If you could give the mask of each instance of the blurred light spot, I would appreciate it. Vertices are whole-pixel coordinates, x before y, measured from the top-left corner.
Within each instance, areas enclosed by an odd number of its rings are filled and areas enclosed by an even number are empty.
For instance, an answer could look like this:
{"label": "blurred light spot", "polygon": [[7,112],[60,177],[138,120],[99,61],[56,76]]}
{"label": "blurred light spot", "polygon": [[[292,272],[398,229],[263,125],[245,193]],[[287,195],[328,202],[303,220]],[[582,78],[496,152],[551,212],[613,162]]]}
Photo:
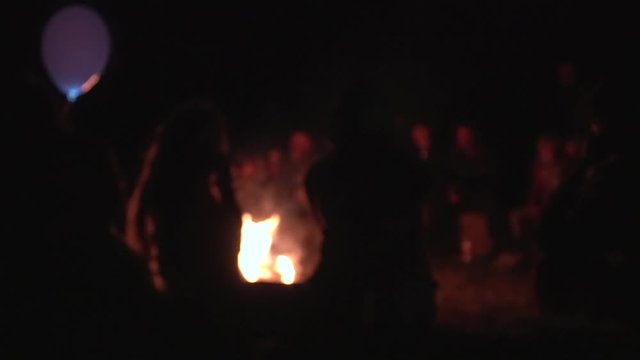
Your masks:
{"label": "blurred light spot", "polygon": [[80,88],[75,87],[68,90],[67,91],[66,98],[67,96],[68,101],[73,102],[82,94],[82,89]]}

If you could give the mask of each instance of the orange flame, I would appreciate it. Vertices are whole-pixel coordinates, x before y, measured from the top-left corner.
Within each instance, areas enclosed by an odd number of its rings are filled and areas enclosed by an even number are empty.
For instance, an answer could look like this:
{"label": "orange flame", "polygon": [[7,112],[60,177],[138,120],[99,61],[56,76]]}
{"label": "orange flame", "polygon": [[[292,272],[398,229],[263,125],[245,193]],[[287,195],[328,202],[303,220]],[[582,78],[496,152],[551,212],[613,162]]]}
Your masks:
{"label": "orange flame", "polygon": [[276,256],[275,269],[281,276],[280,281],[284,284],[289,285],[294,283],[296,273],[294,265],[292,260],[288,256],[282,255]]}
{"label": "orange flame", "polygon": [[277,281],[279,274],[279,282],[289,285],[295,282],[296,271],[293,260],[289,256],[283,255],[278,255],[274,258],[271,252],[271,248],[280,222],[280,216],[276,214],[262,221],[254,221],[253,217],[249,214],[245,213],[242,218],[241,239],[240,250],[238,254],[238,266],[242,275],[247,282],[254,283],[260,281]]}

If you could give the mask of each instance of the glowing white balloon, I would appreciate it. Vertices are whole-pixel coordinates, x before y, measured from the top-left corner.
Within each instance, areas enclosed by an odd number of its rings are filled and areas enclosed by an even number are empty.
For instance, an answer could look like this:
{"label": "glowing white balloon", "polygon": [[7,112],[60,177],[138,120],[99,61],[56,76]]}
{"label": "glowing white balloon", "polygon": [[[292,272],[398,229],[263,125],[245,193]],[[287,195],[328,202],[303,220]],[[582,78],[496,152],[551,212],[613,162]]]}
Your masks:
{"label": "glowing white balloon", "polygon": [[89,91],[99,80],[108,60],[110,49],[110,38],[108,29],[102,17],[91,8],[83,5],[73,5],[62,9],[53,15],[45,27],[42,42],[42,55],[45,66],[52,80],[60,91],[64,93],[69,101],[74,101],[81,95]]}

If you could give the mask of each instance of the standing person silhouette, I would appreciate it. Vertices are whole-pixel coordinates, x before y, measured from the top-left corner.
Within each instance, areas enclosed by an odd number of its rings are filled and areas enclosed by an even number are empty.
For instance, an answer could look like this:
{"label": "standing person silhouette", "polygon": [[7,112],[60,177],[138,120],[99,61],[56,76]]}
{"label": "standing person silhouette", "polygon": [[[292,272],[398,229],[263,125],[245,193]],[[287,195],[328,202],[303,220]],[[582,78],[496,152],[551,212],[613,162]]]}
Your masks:
{"label": "standing person silhouette", "polygon": [[[12,144],[12,157],[16,166],[8,168],[6,179],[15,182],[10,188],[19,201],[11,212],[21,218],[9,224],[17,230],[15,236],[8,236],[11,245],[19,247],[4,252],[10,255],[11,276],[18,277],[18,289],[7,291],[20,297],[15,307],[8,307],[16,317],[16,326],[7,321],[13,333],[12,343],[24,357],[36,348],[39,353],[44,351],[56,358],[147,358],[151,329],[149,318],[153,304],[153,293],[143,262],[136,258],[110,231],[116,207],[117,190],[115,177],[109,166],[106,148],[95,138],[75,128],[65,128],[56,123],[55,108],[64,105],[54,95],[48,96],[34,76],[16,79],[21,96],[5,108],[9,124],[17,126],[11,135],[20,140]],[[94,120],[70,108],[65,119],[69,125]]]}
{"label": "standing person silhouette", "polygon": [[539,266],[537,283],[539,299],[543,311],[563,317],[582,317],[597,323],[604,321],[613,321],[635,328],[640,324],[640,313],[637,306],[640,290],[634,275],[637,271],[639,244],[634,236],[640,216],[637,205],[640,200],[638,185],[637,127],[636,122],[638,110],[629,74],[623,74],[618,78],[612,78],[603,87],[594,101],[603,127],[590,142],[587,156],[583,162],[554,195],[542,220],[540,246],[544,256]]}
{"label": "standing person silhouette", "polygon": [[213,347],[226,344],[221,338],[212,336],[213,333],[232,333],[230,326],[234,291],[240,282],[240,275],[237,269],[237,257],[240,239],[241,216],[232,193],[230,174],[225,152],[225,135],[220,115],[216,109],[206,104],[195,102],[182,107],[170,122],[166,124],[164,138],[160,148],[154,173],[147,196],[156,221],[160,269],[166,281],[169,296],[176,312],[178,351],[194,352],[194,355],[216,351]]}
{"label": "standing person silhouette", "polygon": [[433,288],[423,243],[420,238],[420,202],[417,179],[412,162],[393,146],[385,127],[390,124],[382,99],[369,88],[360,88],[347,96],[335,115],[332,133],[335,149],[332,154],[312,168],[307,180],[307,188],[311,204],[324,227],[325,235],[321,262],[310,283],[317,292],[325,331],[336,336],[337,344],[348,347],[364,345],[363,350],[379,355],[392,351],[409,350],[407,346],[398,346],[403,340],[405,345],[417,335],[416,329],[426,329],[433,316]]}

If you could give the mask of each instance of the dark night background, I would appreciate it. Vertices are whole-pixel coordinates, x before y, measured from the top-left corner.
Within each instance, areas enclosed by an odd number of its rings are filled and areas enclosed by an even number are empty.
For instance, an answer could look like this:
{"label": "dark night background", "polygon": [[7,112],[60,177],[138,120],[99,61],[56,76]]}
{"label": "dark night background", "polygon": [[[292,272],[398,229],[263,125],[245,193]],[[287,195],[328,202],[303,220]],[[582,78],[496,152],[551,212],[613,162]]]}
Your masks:
{"label": "dark night background", "polygon": [[[514,179],[513,187],[523,186],[531,144],[536,135],[546,130],[561,134],[575,130],[563,116],[555,68],[561,63],[573,63],[582,98],[589,102],[589,93],[614,72],[628,71],[638,34],[633,15],[613,4],[560,1],[418,1],[357,5],[302,2],[290,5],[181,1],[142,1],[132,2],[86,1],[105,16],[112,32],[112,55],[103,79],[96,89],[77,103],[78,112],[92,121],[81,125],[126,153],[133,150],[171,106],[194,95],[211,94],[228,118],[240,147],[297,128],[322,131],[344,88],[356,79],[369,78],[384,87],[398,115],[431,122],[444,132],[456,121],[476,123],[494,152],[505,155],[500,161],[521,179]],[[28,78],[55,94],[41,63],[39,51],[41,32],[49,15],[69,1],[22,1],[10,33],[10,60],[16,64],[12,75]],[[6,5],[5,16],[15,12]]]}
{"label": "dark night background", "polygon": [[[42,118],[53,117],[65,100],[48,78],[40,54],[41,32],[52,13],[66,5],[80,3],[90,5],[103,15],[111,32],[112,44],[110,60],[98,86],[73,104],[79,132],[114,150],[131,178],[136,174],[154,128],[185,100],[204,96],[214,99],[228,121],[235,149],[251,149],[282,140],[293,130],[302,129],[323,137],[344,91],[363,78],[385,90],[397,119],[427,122],[435,127],[435,146],[446,147],[457,122],[475,124],[499,167],[500,196],[507,207],[523,203],[529,180],[535,141],[543,132],[561,136],[589,131],[571,118],[577,111],[583,118],[592,116],[591,105],[601,86],[613,79],[626,79],[619,91],[631,97],[635,94],[639,30],[637,13],[608,1],[590,2],[574,0],[542,0],[482,1],[460,0],[404,1],[361,4],[340,4],[298,1],[287,5],[265,0],[256,4],[244,1],[87,1],[31,1],[2,3],[5,83],[4,105],[14,114],[26,109],[54,109]],[[10,157],[20,165],[21,154],[47,151],[30,142],[32,135],[49,126],[36,121],[32,124],[10,123],[5,135]],[[558,83],[557,69],[559,64],[572,64],[575,71],[575,91],[568,95]],[[637,130],[637,124],[629,123],[629,132]],[[574,107],[566,107],[568,96]]]}

